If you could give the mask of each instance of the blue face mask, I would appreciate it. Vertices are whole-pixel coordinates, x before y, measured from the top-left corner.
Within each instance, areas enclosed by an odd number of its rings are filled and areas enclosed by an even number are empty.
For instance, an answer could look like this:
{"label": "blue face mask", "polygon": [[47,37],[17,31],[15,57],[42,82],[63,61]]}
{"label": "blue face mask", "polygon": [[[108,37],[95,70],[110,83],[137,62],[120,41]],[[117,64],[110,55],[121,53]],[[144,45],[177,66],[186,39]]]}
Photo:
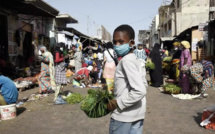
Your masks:
{"label": "blue face mask", "polygon": [[131,49],[128,42],[127,44],[126,42],[126,44],[115,46],[117,45],[114,45],[114,49],[117,55],[121,57],[122,56],[124,56],[129,53],[130,49]]}

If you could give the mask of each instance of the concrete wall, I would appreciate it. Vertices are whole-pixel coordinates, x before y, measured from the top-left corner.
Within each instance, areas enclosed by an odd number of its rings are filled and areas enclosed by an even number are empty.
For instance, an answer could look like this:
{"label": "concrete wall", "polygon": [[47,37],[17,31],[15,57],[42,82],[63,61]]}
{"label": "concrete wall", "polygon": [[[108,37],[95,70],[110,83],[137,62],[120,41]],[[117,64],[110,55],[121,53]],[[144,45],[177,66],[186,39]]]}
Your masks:
{"label": "concrete wall", "polygon": [[153,47],[155,43],[159,43],[158,31],[159,21],[159,15],[156,15],[153,20],[150,28],[150,39],[149,48]]}
{"label": "concrete wall", "polygon": [[[177,12],[177,35],[179,34],[188,28],[192,27],[193,26],[199,25],[201,23],[205,23],[209,18],[209,0],[191,0],[185,4],[183,4],[180,10],[182,12]],[[172,25],[172,31],[174,34],[175,27],[174,29],[174,25]],[[184,3],[188,0],[182,0],[182,3]],[[174,18],[174,14],[172,14],[173,16]]]}

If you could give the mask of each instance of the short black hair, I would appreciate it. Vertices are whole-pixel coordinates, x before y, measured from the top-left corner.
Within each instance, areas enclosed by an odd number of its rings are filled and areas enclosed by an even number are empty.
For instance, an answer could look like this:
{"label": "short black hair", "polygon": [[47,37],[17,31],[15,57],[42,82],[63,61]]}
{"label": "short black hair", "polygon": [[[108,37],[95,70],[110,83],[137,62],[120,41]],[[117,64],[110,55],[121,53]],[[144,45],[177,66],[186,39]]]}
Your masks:
{"label": "short black hair", "polygon": [[134,30],[131,26],[124,24],[125,25],[121,25],[117,27],[114,31],[114,33],[117,32],[126,32],[129,37],[130,41],[131,39],[135,39],[135,34]]}
{"label": "short black hair", "polygon": [[113,46],[112,42],[107,42],[106,45],[106,49],[112,48],[113,50]]}

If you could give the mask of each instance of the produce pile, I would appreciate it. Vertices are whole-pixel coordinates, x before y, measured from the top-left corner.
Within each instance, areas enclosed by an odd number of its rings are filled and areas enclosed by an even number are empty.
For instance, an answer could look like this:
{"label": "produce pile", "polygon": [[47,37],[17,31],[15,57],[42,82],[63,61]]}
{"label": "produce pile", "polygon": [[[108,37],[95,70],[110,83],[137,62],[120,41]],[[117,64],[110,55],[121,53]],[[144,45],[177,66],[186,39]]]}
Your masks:
{"label": "produce pile", "polygon": [[171,84],[167,84],[163,86],[163,88],[166,93],[175,94],[179,94],[181,90],[181,87],[176,86],[178,85]]}
{"label": "produce pile", "polygon": [[147,62],[145,66],[147,68],[151,70],[154,70],[155,68],[155,64],[152,62]]}
{"label": "produce pile", "polygon": [[88,117],[93,118],[97,118],[107,115],[109,113],[107,109],[107,104],[109,101],[109,100],[113,99],[113,95],[109,94],[108,91],[96,90],[89,89],[88,91],[88,95],[86,96],[82,102],[81,106],[81,110],[83,110],[86,114]]}
{"label": "produce pile", "polygon": [[73,93],[66,98],[66,102],[69,104],[74,104],[79,103],[83,100],[83,96],[81,94],[77,93]]}
{"label": "produce pile", "polygon": [[165,57],[163,60],[163,62],[171,62],[172,61],[172,57]]}

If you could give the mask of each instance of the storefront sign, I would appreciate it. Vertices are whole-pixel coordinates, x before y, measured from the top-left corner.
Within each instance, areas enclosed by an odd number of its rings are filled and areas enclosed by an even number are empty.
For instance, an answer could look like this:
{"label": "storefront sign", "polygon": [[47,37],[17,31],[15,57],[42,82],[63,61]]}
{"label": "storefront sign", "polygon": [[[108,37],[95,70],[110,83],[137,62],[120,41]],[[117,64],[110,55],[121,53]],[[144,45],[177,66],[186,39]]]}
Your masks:
{"label": "storefront sign", "polygon": [[192,51],[197,51],[197,48],[198,38],[193,38],[192,43]]}
{"label": "storefront sign", "polygon": [[215,11],[215,7],[210,7],[210,12],[214,12]]}

